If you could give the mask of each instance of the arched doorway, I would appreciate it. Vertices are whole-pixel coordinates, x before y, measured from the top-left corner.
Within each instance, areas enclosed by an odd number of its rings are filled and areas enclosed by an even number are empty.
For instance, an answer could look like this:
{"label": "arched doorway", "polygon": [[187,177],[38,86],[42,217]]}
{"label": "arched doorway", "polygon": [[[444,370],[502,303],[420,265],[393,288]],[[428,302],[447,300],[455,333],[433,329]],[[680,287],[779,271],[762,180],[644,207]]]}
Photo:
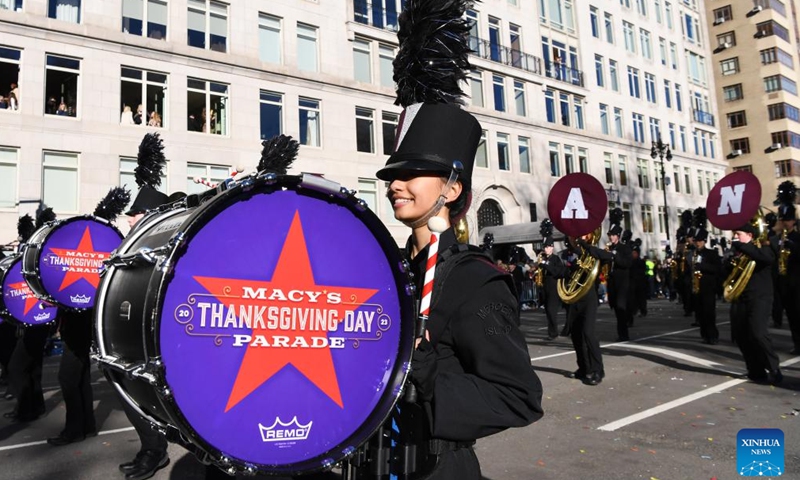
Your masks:
{"label": "arched doorway", "polygon": [[504,224],[503,219],[503,213],[498,203],[494,200],[490,199],[486,199],[482,203],[477,212],[478,226],[479,233],[483,228],[502,225]]}

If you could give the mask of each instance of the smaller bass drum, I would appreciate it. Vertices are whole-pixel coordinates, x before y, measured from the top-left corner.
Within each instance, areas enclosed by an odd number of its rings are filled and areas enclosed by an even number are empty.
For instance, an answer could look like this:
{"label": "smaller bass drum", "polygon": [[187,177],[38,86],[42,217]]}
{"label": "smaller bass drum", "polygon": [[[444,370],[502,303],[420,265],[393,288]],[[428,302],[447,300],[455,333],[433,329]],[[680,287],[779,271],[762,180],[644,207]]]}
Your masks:
{"label": "smaller bass drum", "polygon": [[47,324],[53,322],[57,316],[57,308],[40,300],[32,291],[23,277],[22,270],[22,259],[20,255],[16,255],[0,260],[0,284],[2,292],[0,299],[0,317],[25,326],[33,326]]}
{"label": "smaller bass drum", "polygon": [[67,309],[82,310],[94,307],[103,263],[120,244],[123,238],[122,233],[106,219],[85,215],[48,223],[35,232],[22,250],[24,276],[34,294],[48,302]]}

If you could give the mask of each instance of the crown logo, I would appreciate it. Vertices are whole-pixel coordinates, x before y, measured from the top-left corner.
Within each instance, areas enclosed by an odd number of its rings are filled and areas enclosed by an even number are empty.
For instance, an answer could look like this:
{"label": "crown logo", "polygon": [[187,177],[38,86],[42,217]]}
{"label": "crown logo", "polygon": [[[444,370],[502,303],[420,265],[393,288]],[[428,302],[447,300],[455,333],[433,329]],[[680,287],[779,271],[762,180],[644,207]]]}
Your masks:
{"label": "crown logo", "polygon": [[43,312],[38,314],[34,315],[34,320],[38,321],[42,321],[49,320],[51,317],[51,313],[47,312]]}
{"label": "crown logo", "polygon": [[70,296],[70,300],[74,303],[79,304],[86,304],[90,303],[91,299],[92,298],[82,294],[78,294],[80,295]]}
{"label": "crown logo", "polygon": [[306,425],[301,425],[298,421],[296,415],[290,422],[286,423],[282,422],[278,416],[270,427],[265,427],[259,423],[258,425],[261,436],[263,442],[280,442],[299,441],[306,440],[310,432],[313,421],[309,421]]}

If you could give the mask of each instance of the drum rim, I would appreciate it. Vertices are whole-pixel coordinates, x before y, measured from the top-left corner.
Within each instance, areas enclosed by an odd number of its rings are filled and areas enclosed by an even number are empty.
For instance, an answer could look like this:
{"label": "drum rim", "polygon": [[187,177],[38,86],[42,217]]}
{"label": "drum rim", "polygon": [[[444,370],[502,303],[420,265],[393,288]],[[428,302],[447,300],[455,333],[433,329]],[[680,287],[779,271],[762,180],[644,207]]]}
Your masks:
{"label": "drum rim", "polygon": [[[18,326],[22,326],[23,328],[43,326],[44,325],[50,325],[59,318],[57,313],[50,321],[34,325],[20,320],[10,313],[6,305],[4,300],[0,300],[0,314],[11,323]],[[7,259],[12,259],[8,269],[0,269],[0,298],[2,298],[2,288],[8,274],[11,270],[14,264],[18,262],[22,263],[23,259],[21,252],[19,252],[11,256],[5,258],[0,261],[4,261]],[[30,285],[23,273],[23,279],[30,290]],[[42,302],[52,303],[38,296],[37,299]],[[50,304],[55,308],[58,306]]]}
{"label": "drum rim", "polygon": [[[231,205],[243,194],[248,198],[260,193],[269,193],[282,190],[292,190],[345,207],[373,232],[377,229],[384,235],[375,238],[385,255],[388,263],[394,261],[399,264],[391,269],[397,289],[400,309],[400,341],[398,345],[398,355],[383,393],[363,425],[348,435],[342,442],[308,460],[278,466],[258,464],[237,458],[232,458],[202,438],[186,418],[171,394],[170,387],[163,370],[159,376],[164,388],[157,390],[157,396],[175,424],[188,427],[186,432],[192,439],[195,446],[219,461],[242,469],[257,468],[261,473],[274,474],[312,473],[328,469],[333,464],[347,458],[359,447],[372,438],[389,417],[399,399],[408,374],[413,348],[415,308],[413,296],[405,286],[413,285],[407,270],[400,267],[403,259],[397,246],[388,230],[375,213],[368,209],[358,210],[359,199],[350,192],[334,195],[301,186],[302,176],[283,175],[273,177],[247,178],[232,185],[195,209],[184,222],[173,234],[173,239],[179,239],[164,260],[165,268],[155,268],[148,287],[148,291],[155,291],[157,296],[148,295],[145,305],[145,316],[154,351],[144,353],[147,360],[162,358],[160,335],[161,316],[155,314],[162,311],[167,287],[172,280],[175,265],[185,251],[185,246],[211,219]],[[365,425],[369,425],[367,435],[359,435]],[[380,420],[374,418],[377,411],[382,411]]]}
{"label": "drum rim", "polygon": [[[64,219],[59,219],[46,223],[31,235],[32,239],[42,232],[46,232],[39,241],[26,243],[22,246],[21,253],[23,260],[30,250],[34,256],[33,263],[33,272],[23,269],[23,276],[33,292],[32,279],[39,283],[36,289],[40,287],[43,293],[41,295],[36,292],[37,297],[60,308],[68,311],[81,312],[94,308],[96,305],[89,307],[76,307],[63,304],[57,300],[48,292],[41,280],[41,273],[40,264],[43,253],[43,246],[51,235],[60,227],[79,220],[89,220],[96,221],[103,225],[111,227],[113,231],[119,235],[121,242],[125,237],[114,223],[104,218],[87,214],[83,214]],[[97,293],[94,298],[97,299]]]}

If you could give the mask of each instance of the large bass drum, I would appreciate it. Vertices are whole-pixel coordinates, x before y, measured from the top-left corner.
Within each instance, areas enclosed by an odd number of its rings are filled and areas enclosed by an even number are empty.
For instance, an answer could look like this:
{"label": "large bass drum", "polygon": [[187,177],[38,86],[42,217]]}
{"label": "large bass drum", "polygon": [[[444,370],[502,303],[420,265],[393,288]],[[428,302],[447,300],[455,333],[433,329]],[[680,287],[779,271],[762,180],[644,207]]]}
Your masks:
{"label": "large bass drum", "polygon": [[104,262],[121,243],[123,235],[115,226],[105,219],[87,215],[47,223],[35,232],[22,249],[23,263],[23,274],[31,289],[38,297],[64,308],[76,310],[82,310],[94,307],[96,299],[96,291],[99,284],[99,275]]}
{"label": "large bass drum", "polygon": [[96,328],[98,358],[121,397],[168,436],[229,473],[299,474],[322,470],[353,454],[387,419],[402,390],[414,346],[414,298],[411,283],[395,242],[378,218],[360,201],[338,184],[313,176],[247,177],[196,208],[177,207],[150,217],[129,235],[112,258],[100,284]]}
{"label": "large bass drum", "polygon": [[20,255],[14,255],[0,260],[0,284],[2,292],[0,299],[0,316],[13,322],[25,326],[33,326],[47,324],[53,322],[57,316],[57,308],[37,298],[29,287],[22,274],[22,259]]}

